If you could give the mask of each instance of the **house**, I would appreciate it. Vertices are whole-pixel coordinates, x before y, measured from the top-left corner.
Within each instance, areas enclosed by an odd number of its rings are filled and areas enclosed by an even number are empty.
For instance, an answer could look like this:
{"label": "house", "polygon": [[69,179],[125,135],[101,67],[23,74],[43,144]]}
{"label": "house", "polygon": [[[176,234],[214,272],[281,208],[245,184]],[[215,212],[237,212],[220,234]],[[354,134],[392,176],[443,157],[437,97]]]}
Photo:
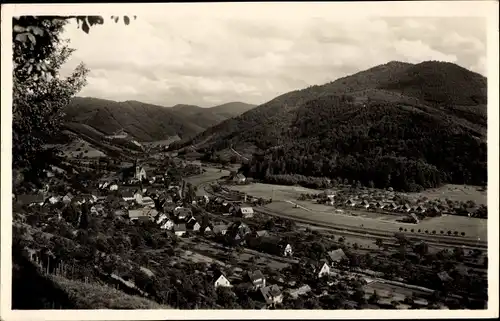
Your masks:
{"label": "house", "polygon": [[118,190],[119,186],[118,188],[118,184],[112,184],[109,186],[109,190],[111,191],[115,191]]}
{"label": "house", "polygon": [[168,215],[167,215],[163,213],[161,213],[156,219],[157,224],[161,224],[162,222],[167,220],[169,219]]}
{"label": "house", "polygon": [[45,201],[45,196],[42,194],[26,194],[22,195],[18,195],[16,199],[17,203],[23,206],[33,206],[37,205],[41,206],[44,205]]}
{"label": "house", "polygon": [[246,181],[246,177],[243,175],[239,173],[235,175],[230,179],[235,183],[240,184],[244,184]]}
{"label": "house", "polygon": [[95,195],[87,194],[82,194],[78,195],[73,198],[72,197],[71,203],[73,203],[79,205],[86,203],[88,204],[92,204],[97,201],[97,197]]}
{"label": "house", "polygon": [[189,230],[195,231],[196,232],[200,230],[201,226],[193,216],[186,224],[186,228]]}
{"label": "house", "polygon": [[52,196],[46,200],[48,201],[47,202],[51,204],[52,205],[53,205],[60,202],[61,200],[62,202],[62,197],[60,196]]}
{"label": "house", "polygon": [[220,197],[216,197],[214,200],[215,203],[219,204],[219,205],[224,203],[224,200]]}
{"label": "house", "polygon": [[142,201],[142,194],[139,190],[133,191],[127,190],[129,191],[123,191],[122,194],[122,199],[127,202],[131,202],[134,201],[140,204]]}
{"label": "house", "polygon": [[264,237],[269,235],[269,232],[266,230],[259,230],[261,231],[256,231],[255,233],[257,237]]}
{"label": "house", "polygon": [[399,207],[396,203],[392,202],[390,203],[386,206],[389,210],[395,211],[399,209]]}
{"label": "house", "polygon": [[173,227],[174,232],[176,236],[180,236],[184,235],[187,231],[187,229],[186,224],[182,223],[183,224],[175,224]]}
{"label": "house", "polygon": [[173,199],[171,195],[167,194],[163,194],[158,197],[158,199],[160,202],[161,204],[161,202],[168,203],[173,203]]}
{"label": "house", "polygon": [[437,276],[439,280],[443,283],[447,283],[453,281],[453,280],[446,271],[442,271],[444,272],[437,273]]}
{"label": "house", "polygon": [[368,209],[370,207],[370,203],[366,200],[363,200],[360,205],[362,207],[366,209]]}
{"label": "house", "polygon": [[316,266],[315,267],[315,272],[317,272],[319,278],[330,275],[331,273],[331,271],[329,265],[328,266],[327,262],[322,261]]}
{"label": "house", "polygon": [[412,210],[411,206],[407,203],[403,205],[401,210],[404,212],[410,212]]}
{"label": "house", "polygon": [[254,214],[254,211],[252,207],[241,207],[240,210],[240,214],[241,214],[243,218],[252,218]]}
{"label": "house", "polygon": [[183,207],[176,207],[173,212],[176,217],[180,220],[183,220],[190,216],[192,216],[192,212],[191,209]]}
{"label": "house", "polygon": [[290,244],[286,244],[285,249],[284,247],[283,255],[286,256],[292,256],[293,254],[293,252],[292,248]]}
{"label": "house", "polygon": [[330,251],[327,253],[330,259],[332,267],[333,266],[339,266],[343,261],[348,260],[347,256],[346,255],[342,249],[338,249],[336,250]]}
{"label": "house", "polygon": [[215,279],[214,286],[215,288],[222,287],[232,287],[232,286],[228,279],[220,272],[216,272],[214,275],[214,281]]}
{"label": "house", "polygon": [[173,220],[169,219],[166,220],[162,222],[160,227],[161,229],[172,230],[175,224]]}
{"label": "house", "polygon": [[422,214],[426,212],[426,208],[424,206],[420,205],[418,205],[415,209],[415,210],[417,213],[421,213]]}
{"label": "house", "polygon": [[139,220],[149,220],[153,221],[156,216],[159,213],[154,209],[153,209],[145,207],[145,208],[130,210],[128,212],[129,219],[132,221]]}
{"label": "house", "polygon": [[97,205],[93,205],[90,209],[90,212],[93,214],[98,215],[102,213],[104,213],[105,210],[103,205],[101,204],[95,204]]}
{"label": "house", "polygon": [[348,206],[354,207],[355,205],[356,207],[356,202],[352,199],[348,199],[345,204]]}
{"label": "house", "polygon": [[430,215],[431,216],[437,216],[441,215],[441,210],[436,206],[431,207],[428,211],[428,212]]}
{"label": "house", "polygon": [[63,195],[62,202],[65,204],[70,204],[72,199],[73,199],[74,196],[70,193],[67,193],[64,197]]}
{"label": "house", "polygon": [[207,225],[208,226],[201,227],[200,230],[202,233],[208,233],[212,232],[212,228],[211,227]]}
{"label": "house", "polygon": [[105,182],[101,182],[98,184],[98,188],[100,189],[104,189],[109,187],[110,183],[107,181],[103,181]]}
{"label": "house", "polygon": [[419,222],[419,219],[415,213],[410,213],[409,215],[409,219],[412,220],[410,221],[416,224],[420,223]]}
{"label": "house", "polygon": [[227,225],[226,225],[218,224],[220,225],[215,225],[212,230],[214,234],[219,234],[224,235],[226,234],[228,229]]}
{"label": "house", "polygon": [[152,207],[155,207],[155,204],[152,198],[148,196],[144,196],[146,197],[142,197],[138,203],[141,205]]}
{"label": "house", "polygon": [[308,293],[312,290],[310,286],[306,284],[296,289],[292,289],[288,290],[289,293],[292,298],[296,299],[301,295],[307,294]]}
{"label": "house", "polygon": [[252,232],[248,225],[242,222],[237,221],[231,224],[228,229],[228,232],[231,237],[236,238],[238,235],[240,239],[244,238],[244,236]]}
{"label": "house", "polygon": [[378,201],[374,204],[376,208],[382,209],[387,205],[383,203],[384,202]]}
{"label": "house", "polygon": [[260,293],[265,301],[267,305],[273,305],[278,303],[282,303],[283,297],[282,293],[280,289],[277,285],[270,285],[272,286],[268,286],[261,288],[260,289]]}
{"label": "house", "polygon": [[334,200],[335,196],[335,193],[332,191],[325,191],[324,194],[326,198],[330,200]]}
{"label": "house", "polygon": [[266,286],[266,280],[264,276],[260,270],[257,270],[253,272],[249,271],[248,272],[247,274],[248,278],[253,285],[254,289],[262,288]]}

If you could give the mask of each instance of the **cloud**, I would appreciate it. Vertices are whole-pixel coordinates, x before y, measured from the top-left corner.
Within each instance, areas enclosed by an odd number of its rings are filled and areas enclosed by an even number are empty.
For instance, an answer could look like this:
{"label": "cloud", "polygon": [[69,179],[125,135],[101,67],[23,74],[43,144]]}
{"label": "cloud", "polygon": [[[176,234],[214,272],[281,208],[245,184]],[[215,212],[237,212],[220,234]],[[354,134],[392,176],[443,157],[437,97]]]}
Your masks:
{"label": "cloud", "polygon": [[449,61],[481,73],[486,74],[486,26],[483,19],[473,18],[371,17],[351,19],[328,18],[317,14],[304,14],[300,16],[274,15],[269,14],[246,16],[187,14],[180,16],[167,13],[161,16],[140,16],[128,26],[107,21],[103,25],[92,28],[89,34],[85,34],[73,24],[66,26],[65,37],[71,40],[71,47],[77,49],[64,68],[67,72],[83,61],[91,71],[86,86],[79,95],[119,100],[136,100],[168,106],[181,103],[210,106],[231,101],[241,101],[258,104],[263,103],[283,93],[316,84],[322,84],[367,68],[393,60],[416,63],[427,60]]}

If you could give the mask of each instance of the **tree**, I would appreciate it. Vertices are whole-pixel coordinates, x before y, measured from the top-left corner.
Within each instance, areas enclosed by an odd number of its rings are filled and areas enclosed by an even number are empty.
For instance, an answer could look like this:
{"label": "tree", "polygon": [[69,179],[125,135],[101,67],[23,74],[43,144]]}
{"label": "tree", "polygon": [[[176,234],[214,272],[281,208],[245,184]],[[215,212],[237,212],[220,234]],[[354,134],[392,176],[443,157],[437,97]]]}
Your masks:
{"label": "tree", "polygon": [[423,242],[418,242],[420,243],[415,244],[414,248],[414,252],[421,256],[421,257],[425,256],[428,252],[428,247],[427,243]]}
{"label": "tree", "polygon": [[384,247],[383,246],[383,240],[381,238],[377,238],[375,242],[376,245],[380,248]]}
{"label": "tree", "polygon": [[[59,69],[68,59],[74,50],[68,47],[67,42],[60,39],[64,27],[70,20],[75,19],[84,32],[88,33],[91,26],[104,23],[104,18],[96,16],[22,16],[13,18],[13,104],[12,108],[13,118],[12,138],[13,142],[13,167],[23,170],[27,181],[37,181],[46,167],[54,161],[54,150],[43,150],[42,145],[47,138],[57,133],[61,125],[63,116],[62,110],[69,102],[71,98],[81,90],[86,83],[87,68],[81,63],[68,78],[60,78]],[[127,25],[131,20],[127,17],[124,21]]]}

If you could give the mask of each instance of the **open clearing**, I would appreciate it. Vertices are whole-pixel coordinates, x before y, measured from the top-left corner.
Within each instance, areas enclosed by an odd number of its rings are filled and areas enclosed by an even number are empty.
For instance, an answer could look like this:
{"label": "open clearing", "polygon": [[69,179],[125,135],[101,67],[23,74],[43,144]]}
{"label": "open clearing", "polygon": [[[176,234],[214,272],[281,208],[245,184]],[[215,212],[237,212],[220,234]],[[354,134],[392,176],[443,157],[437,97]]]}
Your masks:
{"label": "open clearing", "polygon": [[[274,202],[265,206],[270,209],[291,217],[301,218],[305,218],[319,223],[347,225],[358,228],[362,225],[365,227],[390,232],[398,232],[400,227],[427,230],[431,231],[436,230],[438,234],[440,230],[447,232],[448,230],[462,232],[466,233],[466,238],[475,238],[479,237],[483,240],[487,240],[487,221],[483,219],[472,218],[457,216],[445,216],[424,220],[417,224],[412,224],[398,223],[393,221],[359,216],[354,216],[331,212],[322,212],[314,210],[309,211],[299,208],[295,208],[292,204],[285,202]],[[386,215],[393,217],[393,215]]]}
{"label": "open clearing", "polygon": [[457,185],[450,185],[445,185],[439,188],[429,189],[419,193],[412,193],[406,194],[411,198],[426,197],[431,200],[436,199],[445,199],[447,198],[453,201],[474,201],[477,205],[482,204],[487,205],[487,191],[481,191],[479,186]]}
{"label": "open clearing", "polygon": [[[239,185],[229,186],[230,189],[236,190],[245,193],[255,197],[269,198],[274,197],[274,201],[275,200],[296,200],[301,194],[306,193],[313,193],[315,194],[323,192],[320,190],[311,189],[298,186],[294,186],[278,185],[258,183],[255,183],[247,185]],[[273,195],[273,189],[274,191],[274,196]]]}
{"label": "open clearing", "polygon": [[[184,180],[196,186],[213,182],[219,179],[224,176],[230,175],[230,172],[226,170],[222,170],[222,173],[219,168],[205,167],[206,172],[202,174],[188,177]],[[204,189],[200,186],[197,191],[197,195],[201,196],[206,194]]]}
{"label": "open clearing", "polygon": [[75,139],[70,143],[61,146],[61,151],[65,157],[76,158],[88,158],[105,157],[106,154],[97,149],[92,145],[82,139]]}

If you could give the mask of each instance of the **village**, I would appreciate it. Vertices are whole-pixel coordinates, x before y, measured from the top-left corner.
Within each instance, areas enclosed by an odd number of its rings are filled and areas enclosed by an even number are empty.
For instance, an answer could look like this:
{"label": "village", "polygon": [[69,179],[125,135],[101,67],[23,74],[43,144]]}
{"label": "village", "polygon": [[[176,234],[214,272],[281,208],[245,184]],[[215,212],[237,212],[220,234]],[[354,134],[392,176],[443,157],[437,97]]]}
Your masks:
{"label": "village", "polygon": [[[480,284],[486,280],[481,250],[462,250],[457,247],[430,249],[432,242],[414,241],[404,235],[349,240],[352,235],[346,232],[329,231],[291,219],[272,216],[262,207],[273,202],[271,194],[268,199],[233,191],[230,187],[251,184],[237,169],[185,159],[171,154],[161,153],[132,162],[73,159],[47,172],[47,183],[38,192],[13,195],[14,227],[21,231],[18,236],[32,234],[23,239],[24,248],[30,259],[43,273],[104,283],[128,292],[165,301],[177,307],[200,308],[209,304],[213,307],[273,309],[280,308],[336,308],[447,309],[467,304],[472,307],[481,305]],[[437,206],[400,204],[395,198],[342,192],[330,193],[326,191],[317,195],[304,194],[299,198],[332,206],[337,204],[337,212],[360,206],[367,210],[400,213],[404,221],[411,223],[442,212]],[[167,265],[178,271],[187,269],[208,285],[192,288],[204,298],[186,305],[158,294],[160,285],[145,285],[143,278],[159,279]],[[70,272],[65,254],[53,254],[58,250],[54,244],[49,252],[45,241],[39,239],[43,234],[58,235],[80,245],[94,244],[88,238],[96,237],[95,271],[75,272],[74,262]],[[119,224],[122,230],[133,229],[122,245],[109,245],[119,241],[114,237]],[[109,236],[104,229],[93,235],[90,231],[96,223],[110,228]],[[219,299],[212,304],[197,302],[206,300],[213,290]],[[474,289],[470,299],[464,289]],[[142,240],[136,240],[134,233],[141,233]],[[453,282],[461,283],[460,292]],[[135,268],[127,267],[126,260]],[[144,272],[139,278],[137,270]]]}

